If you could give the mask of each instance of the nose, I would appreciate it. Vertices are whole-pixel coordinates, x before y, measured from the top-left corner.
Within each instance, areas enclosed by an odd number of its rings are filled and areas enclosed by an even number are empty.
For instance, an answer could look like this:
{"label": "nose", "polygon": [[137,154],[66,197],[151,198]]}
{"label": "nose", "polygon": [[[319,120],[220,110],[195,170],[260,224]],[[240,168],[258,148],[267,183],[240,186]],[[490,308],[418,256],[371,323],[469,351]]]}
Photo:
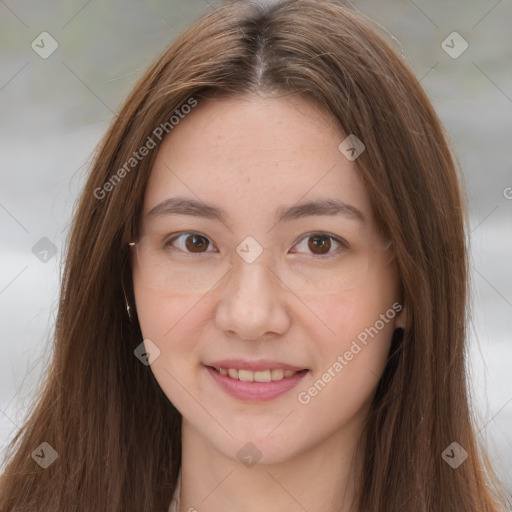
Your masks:
{"label": "nose", "polygon": [[260,258],[250,264],[240,258],[236,261],[226,277],[223,285],[217,288],[218,300],[215,317],[216,326],[227,335],[245,340],[256,340],[272,334],[277,335],[285,333],[290,325],[290,314],[286,301],[286,287],[283,287],[278,278],[270,269],[265,258]]}

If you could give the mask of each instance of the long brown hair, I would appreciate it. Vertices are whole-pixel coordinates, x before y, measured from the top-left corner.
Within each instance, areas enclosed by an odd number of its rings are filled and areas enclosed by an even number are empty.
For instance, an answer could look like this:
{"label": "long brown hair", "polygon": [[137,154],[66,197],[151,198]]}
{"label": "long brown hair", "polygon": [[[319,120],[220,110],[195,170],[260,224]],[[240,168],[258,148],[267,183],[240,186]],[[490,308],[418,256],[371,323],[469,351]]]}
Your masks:
{"label": "long brown hair", "polygon": [[[356,162],[370,197],[381,229],[391,238],[398,263],[407,315],[407,327],[394,336],[387,366],[378,386],[365,431],[366,441],[357,507],[362,512],[410,511],[419,512],[495,512],[505,507],[491,469],[477,446],[466,386],[467,262],[465,244],[466,221],[457,172],[443,129],[424,91],[398,55],[369,22],[334,0],[286,0],[265,6],[238,1],[222,5],[197,21],[150,67],[125,102],[102,141],[78,205],[69,240],[51,362],[44,385],[27,420],[10,445],[5,472],[0,479],[0,511],[167,511],[175,487],[181,459],[181,416],[163,393],[149,368],[133,355],[142,338],[136,318],[131,323],[125,309],[123,282],[129,302],[133,303],[127,244],[138,224],[144,192],[160,140],[154,130],[163,125],[170,133],[173,112],[215,90],[223,94],[265,93],[298,94],[320,103],[335,117],[344,134],[355,134],[367,146]],[[30,456],[45,441],[59,454],[57,460],[44,470]],[[467,459],[454,470],[441,455],[455,441],[468,453]],[[148,145],[148,136],[156,143],[143,159],[133,153]]]}

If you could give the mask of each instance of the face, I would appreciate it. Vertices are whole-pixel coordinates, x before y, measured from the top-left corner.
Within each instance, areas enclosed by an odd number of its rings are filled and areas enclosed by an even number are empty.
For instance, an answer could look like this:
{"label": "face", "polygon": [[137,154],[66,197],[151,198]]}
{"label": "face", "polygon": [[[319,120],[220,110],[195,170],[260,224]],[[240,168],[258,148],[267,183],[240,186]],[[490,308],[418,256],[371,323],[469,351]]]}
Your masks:
{"label": "face", "polygon": [[215,450],[234,460],[244,443],[251,441],[262,453],[261,463],[281,462],[317,446],[352,425],[363,425],[370,401],[384,367],[400,307],[399,278],[386,239],[377,231],[370,202],[355,166],[338,148],[346,137],[328,114],[303,97],[271,98],[240,96],[203,101],[172,130],[161,146],[146,189],[139,237],[131,252],[137,315],[148,352],[155,344],[160,352],[150,366],[163,391],[183,416],[186,427],[193,429]]}

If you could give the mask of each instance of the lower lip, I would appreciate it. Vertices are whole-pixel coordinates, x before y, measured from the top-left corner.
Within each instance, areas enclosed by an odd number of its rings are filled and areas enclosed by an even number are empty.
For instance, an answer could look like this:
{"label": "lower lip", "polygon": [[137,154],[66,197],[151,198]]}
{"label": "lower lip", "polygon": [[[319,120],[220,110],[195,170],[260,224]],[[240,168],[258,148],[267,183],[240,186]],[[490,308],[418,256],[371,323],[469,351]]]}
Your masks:
{"label": "lower lip", "polygon": [[309,371],[296,373],[290,377],[287,377],[277,381],[263,382],[246,382],[223,375],[211,367],[205,366],[209,373],[225,392],[238,399],[252,401],[266,401],[278,397],[296,386]]}

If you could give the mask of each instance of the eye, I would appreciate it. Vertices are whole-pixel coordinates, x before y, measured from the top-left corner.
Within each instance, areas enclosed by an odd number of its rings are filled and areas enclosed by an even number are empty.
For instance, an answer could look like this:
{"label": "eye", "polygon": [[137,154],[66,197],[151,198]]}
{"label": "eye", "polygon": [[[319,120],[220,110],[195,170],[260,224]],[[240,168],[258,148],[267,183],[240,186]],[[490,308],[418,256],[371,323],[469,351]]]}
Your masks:
{"label": "eye", "polygon": [[177,235],[179,236],[174,236],[165,243],[165,248],[170,247],[177,248],[186,253],[193,253],[216,252],[214,251],[207,251],[206,249],[211,243],[207,237],[199,233],[188,232]]}
{"label": "eye", "polygon": [[[342,240],[327,234],[316,233],[305,236],[295,247],[302,247],[303,250],[310,250],[312,254],[320,256],[330,256],[334,251],[329,252],[332,247],[338,246],[342,248],[347,248],[347,244]],[[303,252],[299,250],[298,252]]]}
{"label": "eye", "polygon": [[[309,252],[320,257],[324,256],[328,257],[336,252],[336,248],[348,248],[346,242],[331,235],[319,233],[315,233],[306,236],[297,244],[293,247],[298,247],[300,250],[292,252]],[[192,254],[199,254],[209,252],[217,252],[214,250],[207,250],[209,246],[213,247],[208,237],[199,233],[191,232],[186,232],[171,237],[165,244],[165,248],[169,247],[178,249],[182,252]]]}

